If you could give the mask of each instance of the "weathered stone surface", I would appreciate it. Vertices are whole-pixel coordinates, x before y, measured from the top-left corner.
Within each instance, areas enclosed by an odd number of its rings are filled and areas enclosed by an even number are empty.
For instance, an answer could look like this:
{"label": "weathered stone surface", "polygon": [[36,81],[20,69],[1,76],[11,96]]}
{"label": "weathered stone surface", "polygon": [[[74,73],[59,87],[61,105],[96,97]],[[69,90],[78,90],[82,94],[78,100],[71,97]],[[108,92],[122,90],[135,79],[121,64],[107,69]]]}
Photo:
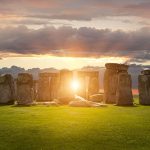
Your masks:
{"label": "weathered stone surface", "polygon": [[141,74],[146,75],[150,75],[150,70],[145,70],[141,71]]}
{"label": "weathered stone surface", "polygon": [[76,97],[69,103],[69,106],[76,107],[91,107],[91,102],[82,97],[78,96],[74,96]]}
{"label": "weathered stone surface", "polygon": [[109,63],[104,66],[106,66],[106,70],[104,76],[104,99],[105,103],[113,103],[119,105],[133,105],[133,100],[131,84],[131,78],[127,71],[129,66],[128,65],[112,63]]}
{"label": "weathered stone surface", "polygon": [[107,105],[105,105],[100,103],[89,101],[79,96],[77,96],[73,99],[75,100],[72,100],[69,104],[69,106],[74,107],[103,107]]}
{"label": "weathered stone surface", "polygon": [[50,78],[51,80],[50,75],[49,73],[40,73],[39,76],[38,91],[38,101],[50,101],[51,100],[50,89]]}
{"label": "weathered stone surface", "polygon": [[51,100],[53,100],[57,98],[58,96],[59,83],[60,79],[59,77],[59,73],[56,73],[54,77],[51,77],[51,83],[50,81],[51,87],[50,86],[51,92]]}
{"label": "weathered stone surface", "polygon": [[91,107],[91,103],[90,105],[89,101],[80,101],[82,100],[78,101],[80,100],[76,101],[78,100],[74,100],[70,102],[69,105],[69,106],[76,107]]}
{"label": "weathered stone surface", "polygon": [[147,72],[143,74],[143,70],[142,73],[142,75],[139,75],[138,80],[139,95],[139,98],[140,104],[145,105],[150,105],[150,76],[148,72],[147,74]]}
{"label": "weathered stone surface", "polygon": [[132,84],[131,77],[128,73],[120,73],[118,76],[118,83],[116,93],[116,104],[120,106],[132,106],[133,104],[132,87],[131,89]]}
{"label": "weathered stone surface", "polygon": [[89,92],[89,96],[95,94],[97,94],[99,91],[99,79],[98,75],[99,77],[98,73],[95,77],[91,77],[89,82],[89,86],[88,90]]}
{"label": "weathered stone surface", "polygon": [[59,89],[59,94],[58,99],[63,99],[67,98],[65,99],[70,99],[74,98],[74,94],[72,88],[71,89],[71,85],[73,78],[73,72],[68,70],[61,70],[60,73],[60,82],[59,86],[60,84]]}
{"label": "weathered stone surface", "polygon": [[70,101],[74,100],[73,99],[73,96],[69,96],[71,97],[62,97],[57,99],[57,102],[61,105],[68,105]]}
{"label": "weathered stone surface", "polygon": [[116,103],[116,95],[117,85],[118,75],[118,71],[116,70],[110,69],[106,69],[104,76],[104,99],[105,103],[109,103],[111,104]]}
{"label": "weathered stone surface", "polygon": [[106,64],[105,65],[106,69],[109,69],[121,71],[126,71],[126,73],[129,67],[128,65],[122,64],[112,63],[108,63]]}
{"label": "weathered stone surface", "polygon": [[59,85],[59,73],[40,73],[39,76],[38,92],[38,101],[51,101],[56,98],[57,98]]}
{"label": "weathered stone surface", "polygon": [[0,76],[0,104],[13,104],[15,99],[15,93],[14,82],[13,77],[9,74],[4,75]]}
{"label": "weathered stone surface", "polygon": [[33,104],[33,92],[34,94],[33,87],[33,78],[31,74],[25,73],[20,73],[19,75],[18,73],[17,84],[17,104],[20,105],[29,105]]}
{"label": "weathered stone surface", "polygon": [[78,96],[79,95],[87,99],[89,99],[89,96],[95,94],[97,94],[99,90],[99,72],[97,71],[78,71],[78,79],[80,83],[80,88],[78,92]]}
{"label": "weathered stone surface", "polygon": [[103,102],[103,98],[104,94],[93,94],[95,95],[91,95],[89,98],[90,101],[97,102]]}

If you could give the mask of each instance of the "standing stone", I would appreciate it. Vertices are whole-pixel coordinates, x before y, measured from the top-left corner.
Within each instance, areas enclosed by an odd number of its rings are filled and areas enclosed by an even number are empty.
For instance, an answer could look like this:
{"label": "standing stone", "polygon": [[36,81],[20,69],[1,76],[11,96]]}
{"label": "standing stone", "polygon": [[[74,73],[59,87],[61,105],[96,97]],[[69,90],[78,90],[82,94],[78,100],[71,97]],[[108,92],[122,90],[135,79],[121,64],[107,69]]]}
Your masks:
{"label": "standing stone", "polygon": [[49,73],[40,73],[39,76],[38,92],[38,101],[50,101],[51,97],[50,99],[50,78],[51,80],[50,75]]}
{"label": "standing stone", "polygon": [[104,74],[104,99],[105,103],[109,103],[111,104],[116,103],[116,96],[117,84],[117,80],[118,70],[116,68],[118,64],[110,63],[109,63],[104,66],[106,66],[106,70]]}
{"label": "standing stone", "polygon": [[133,104],[132,88],[132,84],[131,77],[128,73],[124,72],[126,73],[121,72],[123,73],[119,73],[118,76],[118,82],[116,94],[116,104],[119,106],[132,106]]}
{"label": "standing stone", "polygon": [[17,84],[17,104],[20,105],[29,105],[33,104],[33,92],[34,94],[33,85],[33,78],[31,74],[25,73],[20,73],[19,75],[18,73]]}
{"label": "standing stone", "polygon": [[131,88],[132,84],[131,77],[128,73],[127,71],[129,66],[128,65],[112,63],[109,63],[105,65],[106,67],[106,69],[104,77],[104,99],[105,103],[113,103],[115,104],[124,106],[125,105],[133,105],[132,86]]}
{"label": "standing stone", "polygon": [[138,80],[139,95],[139,100],[140,104],[145,105],[150,105],[150,70],[145,70],[141,72],[141,75],[139,75]]}
{"label": "standing stone", "polygon": [[51,101],[57,98],[58,89],[59,85],[59,73],[40,73],[39,76],[38,92],[38,101]]}
{"label": "standing stone", "polygon": [[15,93],[14,82],[13,77],[9,74],[4,75],[0,76],[0,104],[13,104],[15,99]]}
{"label": "standing stone", "polygon": [[59,81],[60,79],[59,73],[53,73],[53,76],[51,78],[51,84],[50,82],[51,86],[50,88],[51,90],[51,100],[57,99],[58,97]]}
{"label": "standing stone", "polygon": [[89,99],[89,95],[90,96],[94,94],[97,94],[99,91],[99,72],[97,71],[78,71],[78,79],[80,82],[80,88],[78,94],[79,95],[87,99]]}
{"label": "standing stone", "polygon": [[99,92],[99,72],[97,71],[94,71],[90,72],[90,78],[88,90],[89,92],[89,96],[96,94]]}

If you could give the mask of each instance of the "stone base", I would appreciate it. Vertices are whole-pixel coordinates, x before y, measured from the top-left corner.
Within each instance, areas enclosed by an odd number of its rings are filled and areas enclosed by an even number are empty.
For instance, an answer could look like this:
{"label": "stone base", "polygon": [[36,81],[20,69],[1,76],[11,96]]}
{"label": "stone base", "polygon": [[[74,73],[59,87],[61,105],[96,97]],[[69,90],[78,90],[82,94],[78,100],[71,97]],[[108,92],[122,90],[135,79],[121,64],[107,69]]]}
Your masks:
{"label": "stone base", "polygon": [[121,102],[123,103],[118,103],[114,105],[119,106],[134,106],[133,102],[129,103],[131,102],[125,103]]}

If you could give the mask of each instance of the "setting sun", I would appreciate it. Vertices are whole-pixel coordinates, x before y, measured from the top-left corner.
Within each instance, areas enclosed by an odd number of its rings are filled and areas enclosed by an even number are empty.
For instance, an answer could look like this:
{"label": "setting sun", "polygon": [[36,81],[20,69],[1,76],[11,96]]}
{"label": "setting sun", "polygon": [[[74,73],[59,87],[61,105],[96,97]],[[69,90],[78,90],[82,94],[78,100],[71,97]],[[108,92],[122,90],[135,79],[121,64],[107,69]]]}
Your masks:
{"label": "setting sun", "polygon": [[71,84],[72,89],[75,91],[77,91],[79,88],[79,82],[77,80],[73,80]]}

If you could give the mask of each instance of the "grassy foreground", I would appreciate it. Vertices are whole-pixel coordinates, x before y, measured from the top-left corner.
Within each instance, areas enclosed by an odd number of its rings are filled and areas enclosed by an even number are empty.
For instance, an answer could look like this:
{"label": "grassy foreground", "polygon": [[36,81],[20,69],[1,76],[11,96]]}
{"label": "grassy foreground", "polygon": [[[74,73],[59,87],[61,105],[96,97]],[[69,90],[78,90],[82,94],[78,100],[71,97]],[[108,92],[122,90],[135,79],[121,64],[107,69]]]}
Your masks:
{"label": "grassy foreground", "polygon": [[1,106],[0,107],[0,150],[128,150],[150,150],[150,106],[124,107],[110,106],[103,108],[74,108],[65,106],[55,107],[38,106],[28,107]]}

